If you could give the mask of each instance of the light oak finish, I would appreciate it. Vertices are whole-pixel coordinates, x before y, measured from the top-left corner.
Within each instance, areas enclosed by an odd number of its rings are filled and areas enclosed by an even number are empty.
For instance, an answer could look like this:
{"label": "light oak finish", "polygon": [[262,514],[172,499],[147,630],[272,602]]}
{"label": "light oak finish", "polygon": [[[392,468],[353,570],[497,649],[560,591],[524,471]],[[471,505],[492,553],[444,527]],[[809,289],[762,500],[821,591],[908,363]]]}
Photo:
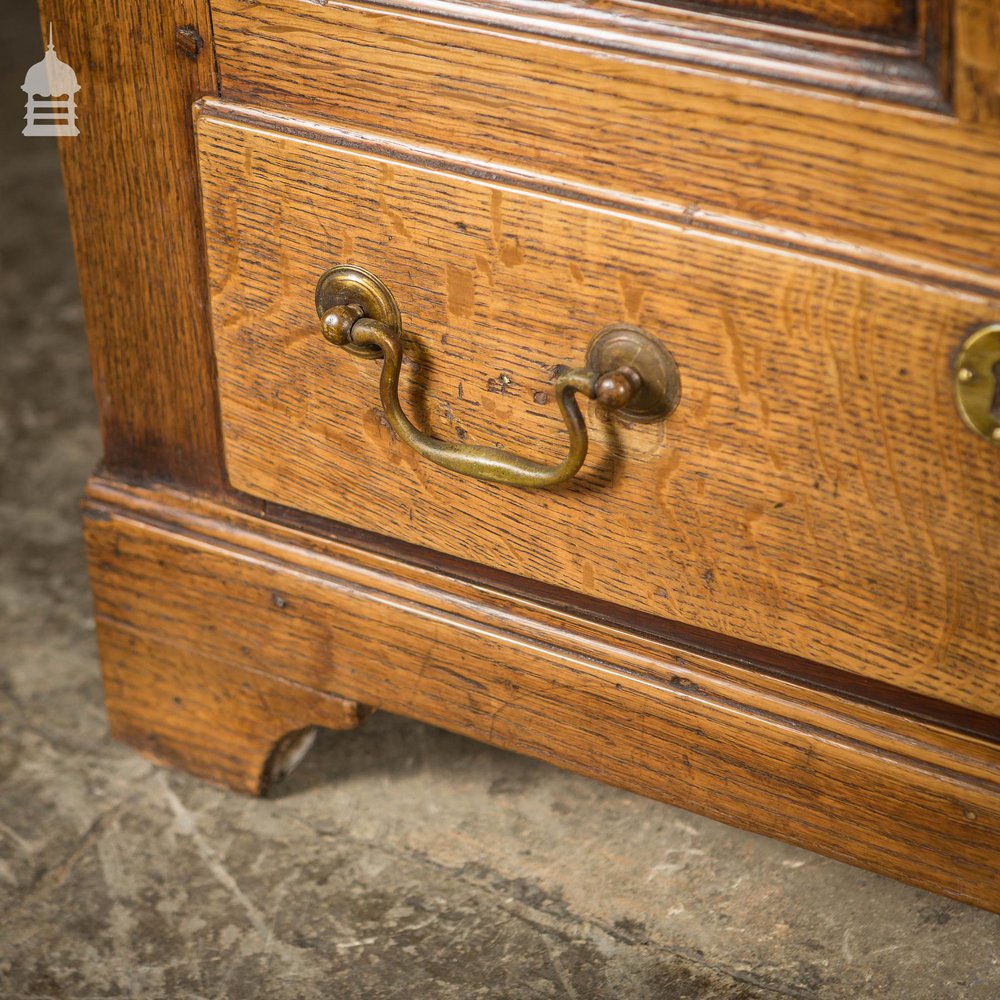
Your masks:
{"label": "light oak finish", "polygon": [[[955,412],[949,357],[969,329],[1000,316],[1000,306],[989,298],[817,261],[638,217],[309,141],[202,113],[198,128],[227,468],[233,485],[246,493],[577,592],[772,647],[983,712],[1000,714],[1000,605],[985,581],[1000,579],[1000,521],[996,514],[1000,453],[967,431]],[[438,438],[504,448],[554,463],[568,446],[551,390],[554,368],[582,364],[590,337],[608,323],[634,323],[663,342],[681,367],[682,405],[665,423],[628,426],[590,405],[591,451],[584,470],[562,490],[526,491],[481,484],[423,461],[388,430],[378,403],[379,363],[350,356],[321,338],[313,301],[315,282],[329,265],[357,263],[381,278],[397,296],[408,340],[402,392],[404,409]]]}
{"label": "light oak finish", "polygon": [[[109,616],[102,619],[99,636],[107,715],[112,735],[160,764],[179,767],[210,782],[254,795],[263,795],[290,771],[309,747],[315,725],[337,730],[357,728],[370,713],[369,708],[274,675],[207,654],[196,633],[177,630],[171,635],[142,633],[132,625]],[[136,608],[133,601],[116,610],[130,616]],[[153,594],[162,595],[159,585],[143,584]],[[100,572],[109,573],[110,564]]]}
{"label": "light oak finish", "polygon": [[[81,135],[59,141],[77,259],[77,269],[86,318],[96,394],[105,444],[104,465],[125,475],[148,475],[217,491],[223,479],[207,308],[197,177],[190,117],[191,102],[216,90],[208,0],[183,0],[154,4],[122,0],[80,3],[76,0],[40,0],[45,36],[50,20],[55,27],[59,54],[78,70]],[[179,47],[177,31],[186,26],[209,45],[193,55]]]}
{"label": "light oak finish", "polygon": [[[994,746],[767,676],[671,642],[650,640],[562,611],[259,520],[174,492],[127,488],[100,480],[92,482],[85,513],[100,642],[109,674],[113,726],[146,753],[169,762],[178,733],[184,733],[184,766],[200,768],[205,746],[238,756],[246,750],[197,707],[223,694],[230,714],[252,722],[266,735],[328,718],[331,694],[412,717],[799,844],[978,905],[1000,909],[1000,770]],[[145,707],[176,698],[178,707],[156,716]],[[210,671],[174,671],[189,662],[214,664]],[[114,698],[122,683],[142,692]]]}
{"label": "light oak finish", "polygon": [[[384,0],[384,6],[396,11],[440,15],[458,21],[592,44],[604,48],[707,66],[717,71],[745,73],[941,109],[945,108],[951,88],[950,36],[953,0],[916,0],[891,31],[871,30],[878,23],[887,24],[890,6],[843,5],[839,11],[824,10],[822,22],[813,17],[787,18],[793,0],[782,6],[772,1],[758,5],[753,13],[717,4],[681,6],[670,3],[645,3],[640,0],[491,0],[473,4],[457,0]],[[855,26],[843,30],[853,17]],[[859,31],[859,20],[869,27]]]}
{"label": "light oak finish", "polygon": [[641,211],[662,210],[689,226],[743,232],[756,238],[864,260],[874,266],[932,273],[964,285],[1000,290],[1000,170],[1000,129],[959,123],[948,115],[863,101],[685,67],[668,58],[609,51],[589,42],[555,39],[458,20],[438,13],[398,15],[376,5],[267,0],[248,6],[238,0],[217,0],[215,26],[224,97],[385,141],[455,157],[488,174],[501,163],[541,186],[565,188],[592,199],[631,197]]}
{"label": "light oak finish", "polygon": [[708,4],[695,2],[689,5],[696,7],[730,8],[744,13],[751,18],[755,16],[776,20],[781,18],[798,19],[830,27],[891,32],[901,32],[912,25],[914,5],[906,0],[852,0],[846,3],[841,0],[724,0],[720,3]]}
{"label": "light oak finish", "polygon": [[[421,719],[999,910],[996,609],[997,516],[982,506],[996,454],[947,415],[946,368],[966,326],[996,316],[1000,277],[999,5],[987,0],[915,0],[902,20],[895,1],[766,0],[685,6],[627,0],[387,0],[383,2],[42,0],[42,20],[81,79],[80,135],[61,145],[106,451],[85,510],[111,730],[152,758],[257,794],[292,761],[311,725],[352,728],[374,705]],[[410,332],[406,405],[424,427],[557,456],[564,443],[546,398],[549,365],[579,363],[587,336],[614,313],[664,325],[667,344],[681,346],[686,395],[675,420],[660,430],[615,427],[592,412],[597,448],[583,482],[516,511],[450,481],[441,488],[387,439],[374,396],[378,364],[357,362],[320,343],[307,300],[312,281],[337,255],[363,253],[388,272]],[[473,497],[491,553],[464,546],[464,559],[404,542],[418,489],[437,540],[447,496]],[[674,588],[637,605],[648,580],[630,548],[617,553],[639,582],[630,587],[602,532],[621,542],[608,500],[648,503],[638,534],[669,539],[679,553],[650,552]],[[303,474],[302,444],[323,460],[354,440],[399,465],[365,462],[365,476],[407,488],[365,522],[354,482],[332,512],[357,455]],[[213,96],[202,124],[214,228],[203,232],[191,103]],[[279,442],[279,454],[251,454],[219,420],[220,379],[250,433]],[[206,273],[206,238],[226,355],[214,356]],[[299,511],[240,491],[241,480],[273,497],[286,470]],[[528,551],[559,510],[571,539]],[[980,604],[973,598],[969,541],[983,550]],[[244,322],[259,349],[253,359],[232,333]],[[351,191],[301,167],[331,167]],[[822,641],[808,648],[806,605]],[[814,360],[790,333],[809,329]],[[663,263],[635,248],[647,234]],[[792,594],[788,618],[767,603]],[[719,559],[698,556],[701,536]],[[270,276],[249,255],[266,253]]]}
{"label": "light oak finish", "polygon": [[993,0],[963,0],[957,6],[952,29],[954,36],[954,47],[960,58],[956,59],[954,94],[955,104],[963,118],[973,121],[996,123],[1000,122],[1000,23],[1000,4]]}

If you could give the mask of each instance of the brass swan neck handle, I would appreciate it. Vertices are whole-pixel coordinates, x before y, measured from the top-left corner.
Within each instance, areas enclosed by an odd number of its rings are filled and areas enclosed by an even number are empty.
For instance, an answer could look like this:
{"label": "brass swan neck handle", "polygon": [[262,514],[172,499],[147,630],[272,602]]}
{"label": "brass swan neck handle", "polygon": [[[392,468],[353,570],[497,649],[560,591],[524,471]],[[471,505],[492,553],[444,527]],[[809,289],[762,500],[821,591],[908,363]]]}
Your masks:
{"label": "brass swan neck handle", "polygon": [[334,343],[377,347],[384,360],[380,381],[380,397],[386,418],[399,439],[427,459],[453,472],[496,484],[532,488],[556,486],[572,478],[584,463],[588,448],[586,424],[575,397],[579,393],[610,406],[624,406],[632,399],[640,377],[631,369],[622,368],[603,375],[585,368],[572,369],[559,376],[554,387],[557,402],[569,433],[570,445],[566,456],[558,465],[546,465],[503,449],[441,440],[418,430],[405,414],[399,400],[399,381],[403,355],[400,332],[375,319],[351,315],[355,311],[349,306],[338,306],[323,316],[324,335]]}
{"label": "brass swan neck handle", "polygon": [[[663,419],[676,405],[680,392],[676,366],[665,350],[636,329],[625,327],[609,328],[597,337],[588,354],[588,365],[560,373],[554,384],[555,397],[571,440],[566,457],[557,465],[547,465],[503,449],[441,440],[419,430],[406,416],[399,399],[399,384],[403,355],[401,319],[391,293],[376,277],[356,266],[342,265],[324,274],[317,289],[317,308],[326,340],[363,357],[383,357],[379,392],[385,416],[398,438],[425,458],[449,470],[484,482],[523,488],[542,488],[560,485],[574,476],[584,464],[588,448],[587,426],[575,396],[579,393],[635,420]],[[604,350],[595,352],[594,346],[604,337]],[[653,383],[642,369],[653,370]]]}

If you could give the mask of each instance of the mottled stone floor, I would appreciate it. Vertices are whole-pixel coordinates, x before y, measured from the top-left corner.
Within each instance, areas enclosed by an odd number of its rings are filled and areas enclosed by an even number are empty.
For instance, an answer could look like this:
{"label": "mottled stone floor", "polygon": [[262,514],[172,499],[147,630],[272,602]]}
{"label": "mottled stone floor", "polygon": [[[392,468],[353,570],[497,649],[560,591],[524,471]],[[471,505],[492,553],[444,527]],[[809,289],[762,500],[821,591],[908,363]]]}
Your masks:
{"label": "mottled stone floor", "polygon": [[85,475],[99,453],[83,329],[53,141],[20,137],[20,81],[41,50],[32,8],[18,0],[3,9],[0,184],[0,772],[0,993],[1,997],[520,998],[899,998],[903,1000],[993,1000],[1000,995],[1000,918],[402,719],[379,715],[357,733],[323,735],[306,763],[270,800],[253,801],[153,767],[107,738],[76,507]]}

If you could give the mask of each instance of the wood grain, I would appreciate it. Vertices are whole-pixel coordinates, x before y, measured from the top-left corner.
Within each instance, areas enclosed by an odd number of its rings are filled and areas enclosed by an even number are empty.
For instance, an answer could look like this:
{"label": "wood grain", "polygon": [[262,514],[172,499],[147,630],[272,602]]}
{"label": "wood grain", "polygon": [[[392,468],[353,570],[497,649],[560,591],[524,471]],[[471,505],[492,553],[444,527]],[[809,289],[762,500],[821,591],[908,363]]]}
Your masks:
{"label": "wood grain", "polygon": [[[817,14],[833,32],[623,0],[559,0],[214,1],[41,0],[63,57],[79,70],[81,134],[62,149],[110,478],[93,480],[84,513],[111,730],[152,758],[258,795],[279,775],[310,726],[354,727],[377,705],[1000,911],[1000,817],[997,455],[960,427],[946,384],[951,352],[969,327],[999,316],[1000,265],[997,6],[985,0],[925,0],[916,23],[882,35],[895,1],[774,0],[767,9]],[[563,493],[501,495],[425,467],[390,439],[375,404],[376,365],[337,355],[317,337],[310,295],[318,273],[340,258],[368,264],[393,285],[410,331],[404,405],[431,430],[554,458],[564,445],[549,394],[553,365],[579,362],[591,332],[617,318],[651,326],[678,355],[685,385],[681,409],[665,428],[620,427],[591,411],[594,451],[587,475]],[[202,235],[209,241],[229,469],[238,494],[224,478]],[[215,92],[228,97],[200,122],[209,229],[203,234],[190,103]],[[422,565],[409,563],[407,541],[423,546]]]}
{"label": "wood grain", "polygon": [[[371,712],[365,706],[256,670],[205,655],[203,638],[196,631],[179,629],[144,635],[125,620],[104,619],[98,632],[107,713],[113,738],[125,742],[159,764],[181,768],[212,783],[259,796],[286,775],[309,744],[315,725],[337,730],[357,728]],[[279,658],[287,653],[279,647],[272,650]]]}
{"label": "wood grain", "polygon": [[[169,732],[172,762],[202,766],[204,728],[192,725],[186,745],[180,722],[189,697],[213,710],[197,685],[244,677],[264,696],[240,708],[267,732],[281,731],[287,702],[270,700],[274,689],[310,691],[306,705],[320,708],[330,693],[425,721],[882,872],[981,906],[1000,909],[1000,878],[994,861],[1000,848],[1000,762],[997,746],[755,673],[746,667],[649,639],[335,542],[328,542],[168,490],[144,490],[98,479],[92,483],[85,512],[99,633],[116,678],[155,678],[160,698],[177,697],[182,704],[165,716],[143,710],[142,695],[132,693],[115,703],[123,736],[148,748]],[[176,670],[190,659],[213,665],[209,674]],[[238,740],[230,775],[242,774]],[[320,721],[306,710],[300,721]]]}
{"label": "wood grain", "polygon": [[1000,19],[1000,5],[994,0],[957,0],[953,28],[956,57],[954,91],[955,104],[960,116],[970,121],[1000,123]]}
{"label": "wood grain", "polygon": [[397,143],[459,158],[488,176],[500,163],[549,187],[570,185],[589,198],[633,198],[644,211],[660,206],[689,226],[708,227],[864,259],[880,266],[924,268],[963,283],[1000,289],[1000,173],[994,168],[1000,151],[1000,131],[961,125],[947,116],[869,102],[677,65],[668,58],[608,50],[600,41],[567,41],[425,13],[402,13],[373,4],[263,0],[250,6],[237,0],[217,0],[215,26],[224,98]]}
{"label": "wood grain", "polygon": [[[821,262],[630,215],[279,134],[205,114],[198,121],[227,462],[233,485],[256,496],[576,592],[784,651],[985,713],[1000,714],[1000,529],[996,490],[1000,453],[967,431],[953,409],[950,357],[967,330],[1000,315],[996,300]],[[607,323],[638,323],[672,349],[682,372],[682,404],[666,424],[627,427],[590,409],[591,454],[583,474],[559,491],[522,491],[482,485],[422,461],[389,433],[378,406],[378,363],[353,358],[320,338],[312,298],[318,276],[338,261],[357,263],[381,276],[398,297],[409,339],[402,401],[421,426],[443,438],[501,446],[551,462],[567,447],[550,388],[555,366],[582,364],[590,337]]]}
{"label": "wood grain", "polygon": [[[913,29],[914,15],[914,4],[903,0],[795,0],[725,0],[713,2],[698,2],[680,3],[679,5],[714,11],[737,10],[751,17],[769,20],[791,19],[820,26],[861,31],[871,31],[903,34],[908,28]],[[665,5],[670,0],[661,0]]]}
{"label": "wood grain", "polygon": [[[944,110],[950,82],[941,87],[939,50],[926,44],[940,24],[942,7],[952,0],[928,0],[919,4],[919,18],[908,17],[890,34],[839,30],[835,25],[844,23],[844,18],[828,17],[826,29],[807,20],[792,21],[779,14],[762,19],[709,8],[612,0],[595,4],[592,0],[488,0],[473,4],[459,0],[382,0],[383,6],[396,12],[441,16],[455,21],[600,46],[606,49],[711,67],[718,71],[786,81]],[[848,18],[857,13],[853,8],[844,11]]]}
{"label": "wood grain", "polygon": [[[61,153],[107,464],[108,469],[217,490],[222,482],[221,451],[205,295],[205,274],[190,103],[216,90],[208,0],[178,0],[155,4],[126,0],[80,3],[75,0],[41,0],[42,24],[53,23],[59,55],[77,69],[81,90],[78,100],[80,136],[61,140]],[[193,29],[205,43],[199,53],[184,52],[176,43],[177,28]]]}

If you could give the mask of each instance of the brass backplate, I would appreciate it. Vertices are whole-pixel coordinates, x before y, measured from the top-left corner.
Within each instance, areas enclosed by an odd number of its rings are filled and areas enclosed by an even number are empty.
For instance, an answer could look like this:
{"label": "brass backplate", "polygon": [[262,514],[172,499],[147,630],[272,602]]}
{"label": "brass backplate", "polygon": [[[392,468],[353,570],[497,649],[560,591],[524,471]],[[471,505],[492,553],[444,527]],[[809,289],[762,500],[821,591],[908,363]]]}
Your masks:
{"label": "brass backplate", "polygon": [[[393,295],[381,280],[361,267],[354,265],[336,265],[321,276],[317,284],[315,297],[317,313],[321,318],[330,310],[337,306],[350,304],[360,306],[365,317],[379,321],[398,333],[401,328],[401,316]],[[381,352],[374,346],[348,343],[343,345],[344,349],[357,356],[365,358],[379,357]]]}
{"label": "brass backplate", "polygon": [[589,346],[587,357],[587,368],[597,372],[609,372],[623,367],[633,369],[642,379],[641,387],[628,406],[612,411],[627,422],[651,422],[664,419],[676,409],[681,397],[681,386],[678,366],[668,350],[639,328],[623,324],[616,324],[605,328],[596,335]]}
{"label": "brass backplate", "polygon": [[993,444],[1000,445],[1000,324],[993,324],[980,328],[967,338],[957,355],[954,368],[954,382],[957,407],[963,420],[969,428]]}

